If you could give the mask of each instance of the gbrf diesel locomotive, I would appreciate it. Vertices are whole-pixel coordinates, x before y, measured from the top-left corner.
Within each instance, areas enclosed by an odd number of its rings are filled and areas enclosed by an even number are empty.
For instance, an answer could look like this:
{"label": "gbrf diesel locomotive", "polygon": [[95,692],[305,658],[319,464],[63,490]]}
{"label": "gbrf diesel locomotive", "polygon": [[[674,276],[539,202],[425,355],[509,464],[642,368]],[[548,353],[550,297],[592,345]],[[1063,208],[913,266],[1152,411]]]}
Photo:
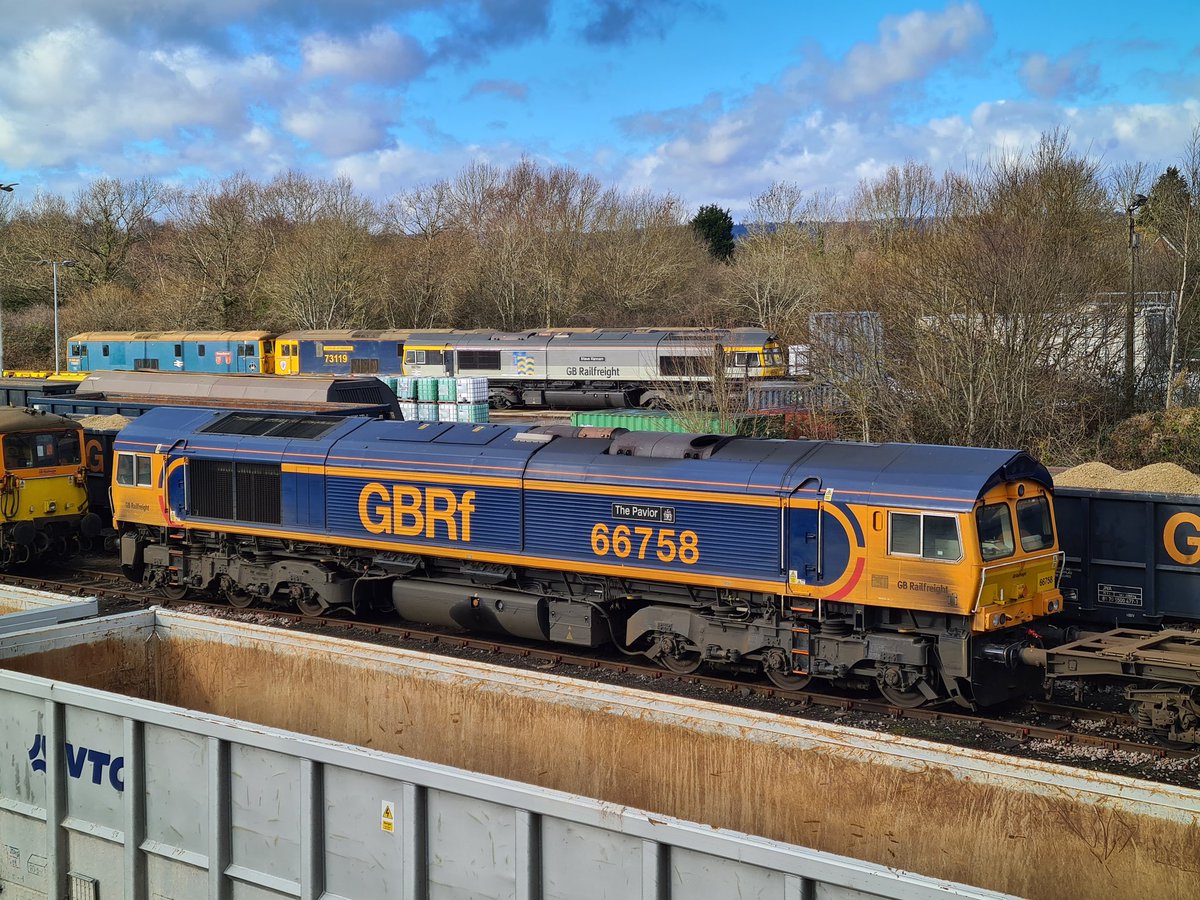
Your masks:
{"label": "gbrf diesel locomotive", "polygon": [[68,418],[29,409],[9,407],[0,410],[0,559],[0,571],[45,555],[65,556],[77,549],[81,538],[90,539],[102,530],[99,517],[89,512],[84,464],[82,454],[83,430],[79,423]]}
{"label": "gbrf diesel locomotive", "polygon": [[950,697],[965,705],[994,703],[1036,688],[1042,674],[1010,664],[1037,621],[1060,610],[1058,550],[1047,470],[1023,452],[964,448],[743,439],[712,435],[599,432],[573,428],[425,423],[159,408],[127,425],[115,442],[114,512],[125,573],[178,599],[189,590],[214,590],[236,606],[289,604],[309,613],[393,608],[404,618],[586,646],[613,643],[680,673],[708,664],[764,674],[782,688],[801,688],[813,677],[860,685],[874,683],[893,703],[909,705]]}

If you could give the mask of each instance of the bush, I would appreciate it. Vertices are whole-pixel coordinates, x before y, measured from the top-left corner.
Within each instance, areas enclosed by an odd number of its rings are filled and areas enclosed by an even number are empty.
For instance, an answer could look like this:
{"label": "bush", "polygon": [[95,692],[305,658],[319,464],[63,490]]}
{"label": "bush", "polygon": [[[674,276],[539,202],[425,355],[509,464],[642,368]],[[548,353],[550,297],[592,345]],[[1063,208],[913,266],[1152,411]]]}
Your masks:
{"label": "bush", "polygon": [[1102,455],[1103,461],[1119,469],[1133,469],[1154,463],[1171,462],[1194,471],[1200,471],[1200,407],[1176,407],[1170,409],[1141,414],[1125,420],[1117,425],[1111,433]]}

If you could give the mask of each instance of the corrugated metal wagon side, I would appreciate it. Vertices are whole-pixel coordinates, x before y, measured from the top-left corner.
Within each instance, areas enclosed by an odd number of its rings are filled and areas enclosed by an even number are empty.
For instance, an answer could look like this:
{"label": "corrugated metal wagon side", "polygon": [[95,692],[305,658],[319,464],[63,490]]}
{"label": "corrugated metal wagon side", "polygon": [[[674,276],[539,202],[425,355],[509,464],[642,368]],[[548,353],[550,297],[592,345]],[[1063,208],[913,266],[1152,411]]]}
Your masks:
{"label": "corrugated metal wagon side", "polygon": [[[162,634],[164,621],[151,611],[16,635],[0,640],[0,735],[0,881],[6,900],[69,896],[74,900],[221,898],[561,898],[809,898],[1001,896],[891,868],[696,824],[592,799],[149,701],[145,698],[173,694],[154,662],[160,644],[183,639]],[[386,732],[402,731],[415,723],[383,718],[368,725]],[[44,678],[68,659],[74,684]],[[196,672],[191,692],[216,689]],[[370,705],[362,704],[359,714],[370,721]],[[87,685],[112,687],[125,697]]]}

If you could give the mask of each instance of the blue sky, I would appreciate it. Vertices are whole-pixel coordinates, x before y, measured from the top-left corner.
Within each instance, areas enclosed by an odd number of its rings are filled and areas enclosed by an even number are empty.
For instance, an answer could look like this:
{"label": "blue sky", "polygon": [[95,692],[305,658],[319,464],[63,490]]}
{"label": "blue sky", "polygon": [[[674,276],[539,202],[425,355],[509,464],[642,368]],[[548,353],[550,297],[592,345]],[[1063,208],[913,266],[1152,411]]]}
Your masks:
{"label": "blue sky", "polygon": [[1029,148],[1044,130],[1065,126],[1075,147],[1109,166],[1140,159],[1159,171],[1177,158],[1200,115],[1200,3],[1170,0],[1147,6],[1112,0],[824,3],[704,0],[336,0],[57,0],[6,9],[0,40],[0,181],[18,181],[24,201],[39,190],[68,197],[94,177],[152,177],[183,186],[240,172],[264,181],[287,169],[350,178],[359,191],[380,200],[457,172],[476,159],[504,166],[526,155],[548,165],[567,164],[626,190],[675,194],[692,209],[714,201],[742,216],[750,201],[777,179],[850,197],[856,184],[910,158],[942,170]]}

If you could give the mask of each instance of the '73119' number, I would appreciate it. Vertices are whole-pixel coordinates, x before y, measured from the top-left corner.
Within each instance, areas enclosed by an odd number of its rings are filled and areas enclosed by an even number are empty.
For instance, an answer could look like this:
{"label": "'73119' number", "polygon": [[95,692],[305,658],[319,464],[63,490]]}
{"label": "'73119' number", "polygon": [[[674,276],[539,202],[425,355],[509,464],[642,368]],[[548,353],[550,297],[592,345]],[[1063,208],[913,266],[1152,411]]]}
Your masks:
{"label": "'73119' number", "polygon": [[669,563],[677,559],[685,565],[694,565],[699,559],[698,537],[695,531],[637,526],[632,528],[626,525],[611,527],[604,523],[596,523],[591,532],[591,546],[594,554],[602,557],[611,554],[622,560],[633,556],[643,561],[651,553],[664,563]]}

